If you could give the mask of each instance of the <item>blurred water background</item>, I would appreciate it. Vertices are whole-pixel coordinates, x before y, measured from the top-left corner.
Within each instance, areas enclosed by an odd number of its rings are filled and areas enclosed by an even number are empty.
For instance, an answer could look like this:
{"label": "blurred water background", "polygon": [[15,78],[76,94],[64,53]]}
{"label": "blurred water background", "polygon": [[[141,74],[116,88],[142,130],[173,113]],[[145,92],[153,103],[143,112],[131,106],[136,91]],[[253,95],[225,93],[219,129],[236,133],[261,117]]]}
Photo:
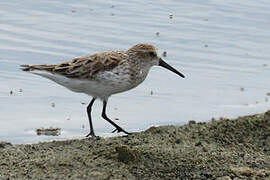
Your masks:
{"label": "blurred water background", "polygon": [[[116,50],[124,50],[135,44],[145,42],[150,43],[156,46],[160,55],[166,50],[167,54],[163,59],[187,76],[183,80],[176,75],[162,68],[154,67],[145,82],[133,90],[112,96],[109,100],[107,114],[121,126],[128,131],[142,131],[154,125],[181,125],[186,123],[190,120],[201,121],[208,121],[213,117],[226,117],[233,118],[238,116],[262,112],[269,109],[270,89],[270,50],[270,1],[264,0],[253,1],[249,0],[242,1],[224,0],[184,0],[180,1],[174,0],[141,1],[137,0],[128,1],[66,0],[50,0],[46,1],[38,0],[0,0],[0,140],[15,143],[29,143],[55,139],[66,139],[84,137],[89,131],[89,127],[86,112],[86,107],[91,98],[83,94],[76,94],[44,78],[20,71],[19,64],[38,64],[55,63],[76,57],[97,52]],[[112,126],[101,118],[102,102],[94,104],[93,121],[96,134],[104,137],[111,136]],[[37,136],[35,130],[42,127],[58,127],[62,129],[60,136]]]}

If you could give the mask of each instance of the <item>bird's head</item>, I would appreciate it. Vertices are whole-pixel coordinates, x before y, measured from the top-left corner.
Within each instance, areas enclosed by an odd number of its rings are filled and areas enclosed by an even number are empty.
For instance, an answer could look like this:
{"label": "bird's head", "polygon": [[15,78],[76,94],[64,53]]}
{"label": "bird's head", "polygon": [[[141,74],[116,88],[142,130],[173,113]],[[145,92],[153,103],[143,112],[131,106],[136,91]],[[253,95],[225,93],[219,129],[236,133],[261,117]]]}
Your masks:
{"label": "bird's head", "polygon": [[138,44],[133,46],[129,49],[128,49],[127,53],[132,61],[136,61],[138,63],[143,67],[149,68],[153,66],[160,66],[165,68],[175,73],[184,78],[185,76],[181,73],[168,64],[160,57],[157,54],[156,48],[152,45],[148,44]]}

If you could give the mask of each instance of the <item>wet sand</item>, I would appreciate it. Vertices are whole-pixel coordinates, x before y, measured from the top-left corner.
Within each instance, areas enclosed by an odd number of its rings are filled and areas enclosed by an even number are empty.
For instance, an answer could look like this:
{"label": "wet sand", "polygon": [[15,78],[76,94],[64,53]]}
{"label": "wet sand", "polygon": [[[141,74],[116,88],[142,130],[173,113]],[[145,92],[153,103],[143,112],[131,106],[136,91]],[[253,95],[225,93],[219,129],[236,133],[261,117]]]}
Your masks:
{"label": "wet sand", "polygon": [[97,140],[90,138],[75,140],[45,142],[36,144],[14,145],[4,142],[0,143],[0,179],[31,179],[29,178],[38,179],[217,179],[221,180],[238,179],[270,179],[270,110],[265,113],[242,117],[232,120],[224,118],[217,120],[213,119],[207,123],[198,123],[191,121],[187,124],[183,126],[172,126],[152,127],[145,131],[128,136],[108,138]]}

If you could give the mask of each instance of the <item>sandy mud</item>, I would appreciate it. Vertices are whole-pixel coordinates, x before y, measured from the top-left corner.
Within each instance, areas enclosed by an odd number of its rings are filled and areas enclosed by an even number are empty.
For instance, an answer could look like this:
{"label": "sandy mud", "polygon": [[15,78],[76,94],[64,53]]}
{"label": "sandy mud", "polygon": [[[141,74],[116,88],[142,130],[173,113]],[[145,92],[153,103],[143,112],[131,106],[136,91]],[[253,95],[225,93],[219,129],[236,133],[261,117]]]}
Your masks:
{"label": "sandy mud", "polygon": [[79,140],[56,141],[33,144],[15,145],[5,142],[0,142],[0,179],[73,179],[211,179],[228,180],[233,179],[237,180],[242,179],[270,179],[270,111],[265,113],[237,118],[232,120],[224,118],[217,120],[213,119],[207,123],[198,123],[191,121],[187,124],[183,126],[172,126],[152,127],[145,131],[128,136],[108,138],[97,140],[90,138]]}

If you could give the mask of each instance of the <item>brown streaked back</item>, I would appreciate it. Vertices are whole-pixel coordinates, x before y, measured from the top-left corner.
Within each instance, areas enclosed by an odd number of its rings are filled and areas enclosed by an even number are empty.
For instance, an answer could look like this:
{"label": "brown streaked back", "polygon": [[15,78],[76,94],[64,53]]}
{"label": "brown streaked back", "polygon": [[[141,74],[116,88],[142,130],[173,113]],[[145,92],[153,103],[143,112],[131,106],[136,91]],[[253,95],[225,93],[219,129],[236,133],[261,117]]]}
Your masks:
{"label": "brown streaked back", "polygon": [[113,51],[111,52],[97,53],[92,55],[88,55],[76,58],[73,59],[69,61],[51,65],[23,65],[21,66],[23,71],[29,71],[40,70],[58,74],[69,78],[90,79],[94,77],[99,72],[107,71],[111,70],[115,67],[121,62],[125,60],[128,56],[122,51]]}

